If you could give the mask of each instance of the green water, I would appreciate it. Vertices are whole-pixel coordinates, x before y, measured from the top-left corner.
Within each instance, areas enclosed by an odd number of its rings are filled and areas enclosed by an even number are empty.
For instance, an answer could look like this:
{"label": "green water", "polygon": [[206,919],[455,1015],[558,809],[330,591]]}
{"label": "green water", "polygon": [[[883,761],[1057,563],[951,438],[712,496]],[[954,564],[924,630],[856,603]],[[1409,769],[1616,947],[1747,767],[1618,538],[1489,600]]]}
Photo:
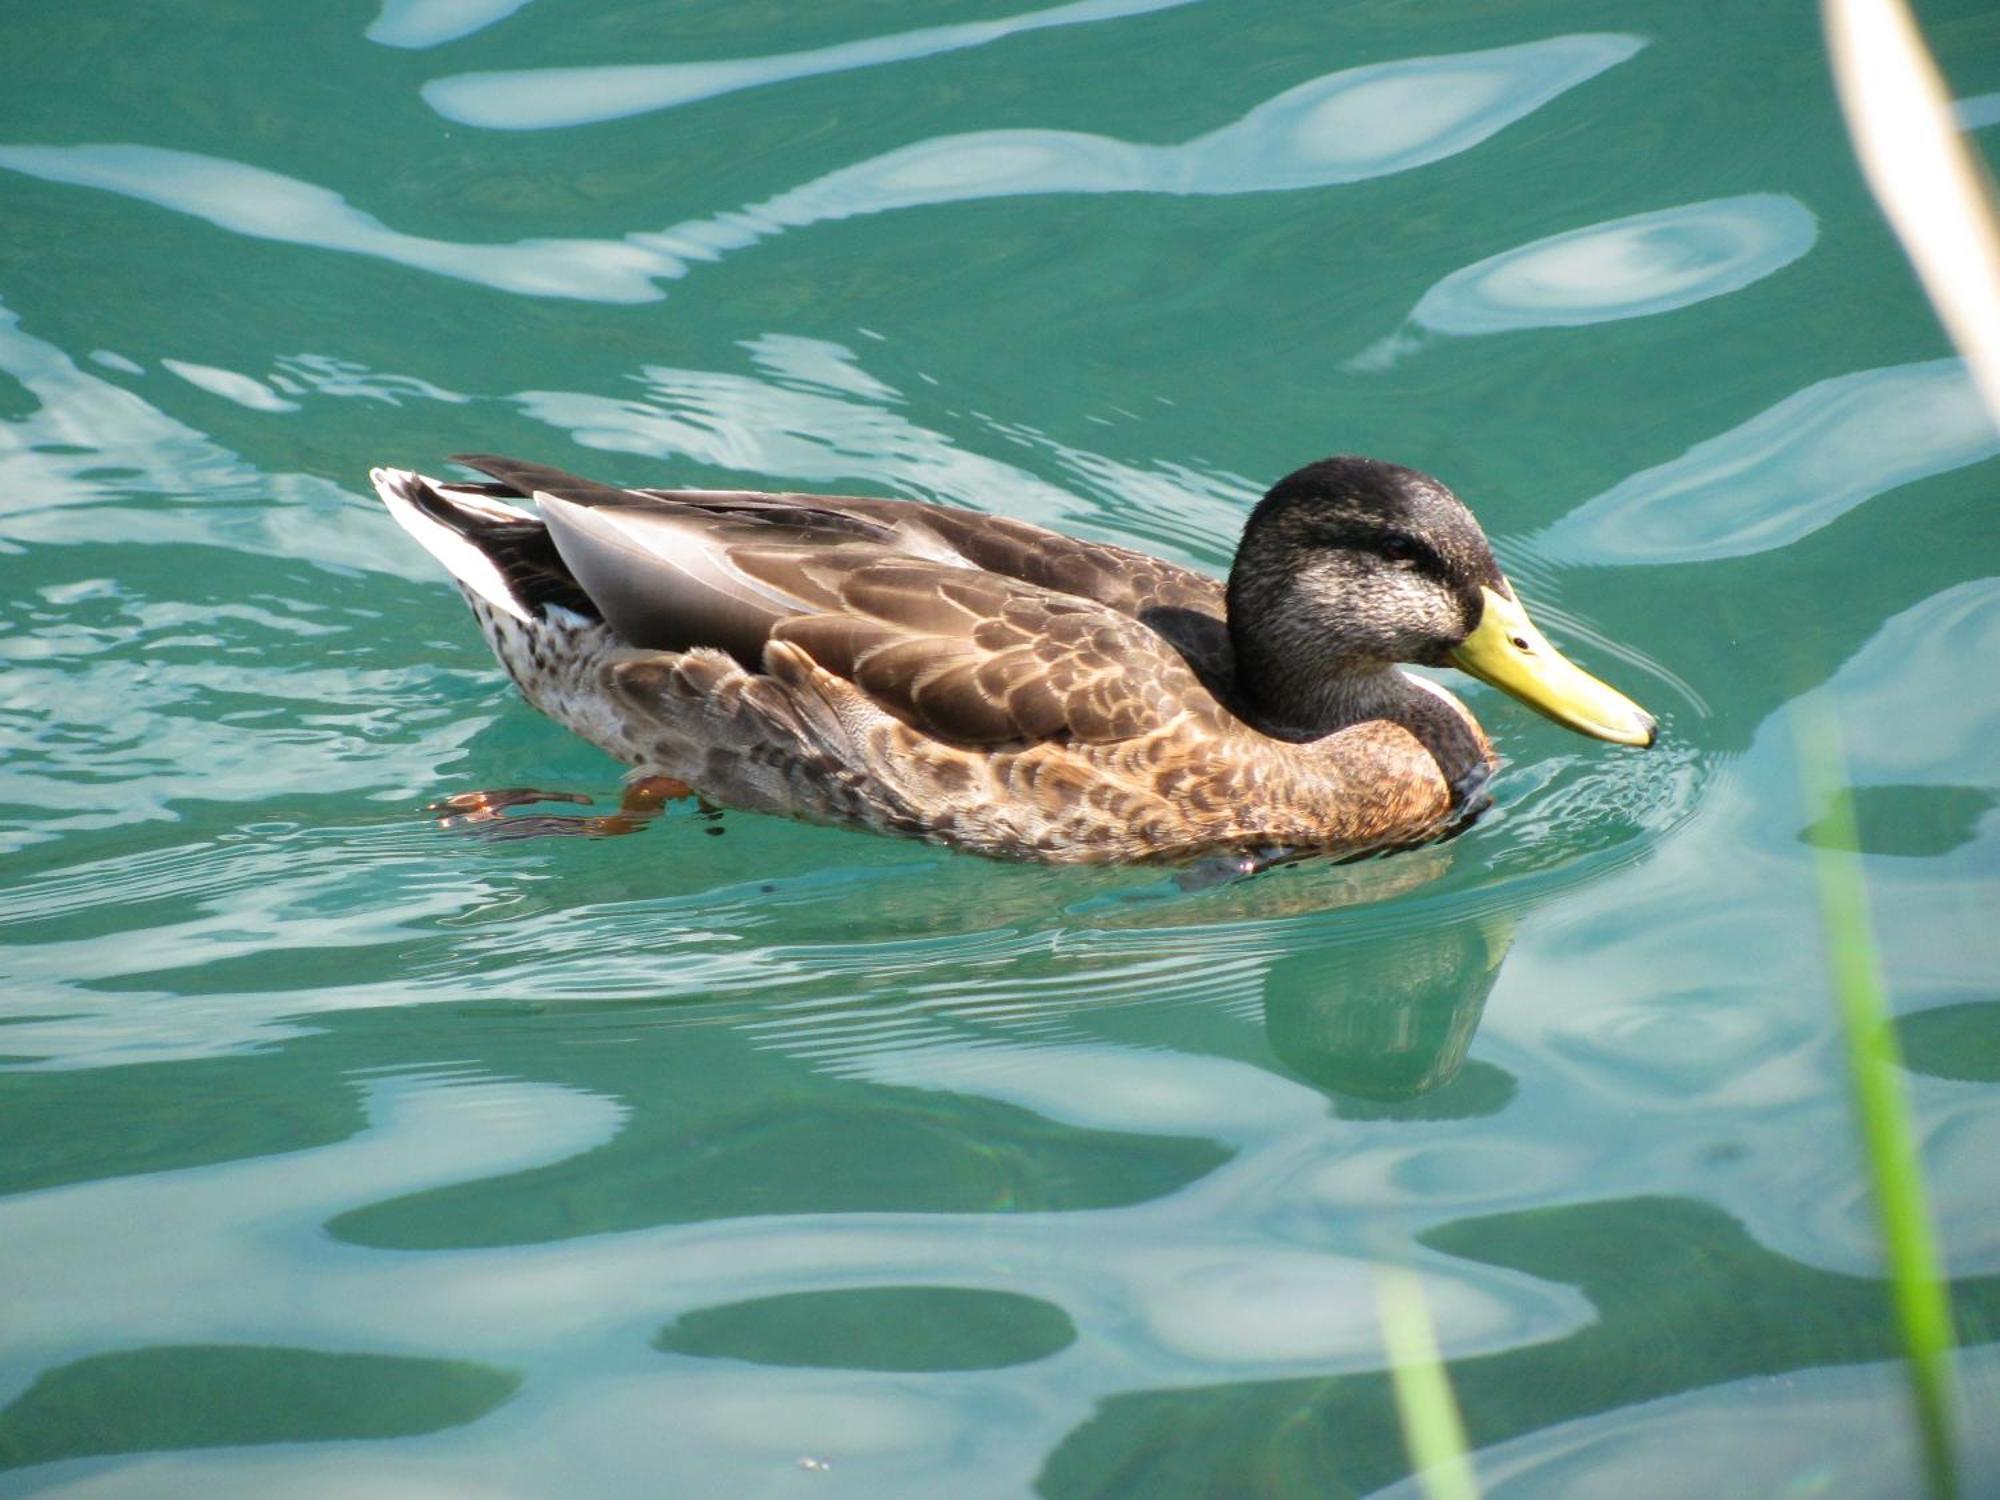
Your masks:
{"label": "green water", "polygon": [[[1958,1318],[1967,1492],[2000,1489],[2000,965],[1997,440],[1850,164],[1808,6],[1100,0],[1068,5],[439,0],[9,7],[0,112],[0,1262],[0,1495],[1413,1496],[1381,1348],[1376,1267],[1416,1269],[1492,1496],[1911,1495],[1918,1462],[1821,959],[1813,866],[1827,812],[1800,799],[1791,723],[1806,692],[1831,697],[1848,743],[1866,871]],[[518,703],[443,577],[367,493],[369,463],[429,468],[462,448],[520,453],[622,482],[834,488],[952,500],[1220,568],[1263,485],[1327,451],[1365,451],[1436,471],[1472,503],[1549,634],[1661,716],[1651,754],[1585,742],[1461,681],[1507,758],[1493,815],[1448,846],[1191,891],[1156,873],[1045,871],[753,816],[676,810],[632,839],[495,839],[440,833],[419,810],[449,792],[523,784],[616,797],[618,768]],[[1921,7],[1980,145],[2000,118],[2000,13],[1970,2]]]}

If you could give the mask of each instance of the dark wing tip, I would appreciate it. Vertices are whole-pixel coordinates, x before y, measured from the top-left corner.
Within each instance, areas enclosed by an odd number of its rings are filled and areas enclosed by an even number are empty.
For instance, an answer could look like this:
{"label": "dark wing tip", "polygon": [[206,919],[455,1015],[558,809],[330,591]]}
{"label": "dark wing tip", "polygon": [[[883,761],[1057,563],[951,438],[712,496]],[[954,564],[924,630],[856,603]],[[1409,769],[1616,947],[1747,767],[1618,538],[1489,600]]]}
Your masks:
{"label": "dark wing tip", "polygon": [[452,461],[480,471],[509,486],[516,495],[525,498],[541,491],[587,506],[614,504],[630,505],[648,503],[634,492],[588,479],[552,466],[493,454],[462,453],[452,455]]}

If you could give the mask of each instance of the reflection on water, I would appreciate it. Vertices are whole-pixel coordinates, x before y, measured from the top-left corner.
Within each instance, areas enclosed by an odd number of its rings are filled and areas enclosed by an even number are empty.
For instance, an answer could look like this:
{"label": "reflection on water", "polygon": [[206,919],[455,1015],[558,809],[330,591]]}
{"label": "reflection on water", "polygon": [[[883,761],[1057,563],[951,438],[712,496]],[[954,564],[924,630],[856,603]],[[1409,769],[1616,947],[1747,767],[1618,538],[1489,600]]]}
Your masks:
{"label": "reflection on water", "polygon": [[1076,1329],[1068,1316],[1052,1304],[1010,1293],[932,1286],[796,1293],[695,1310],[661,1331],[653,1345],[664,1352],[793,1367],[821,1366],[847,1369],[919,1371],[988,1369],[1048,1358],[1076,1340]]}
{"label": "reflection on water", "polygon": [[1865,371],[1816,383],[1718,437],[1699,443],[1671,462],[1632,476],[1555,523],[1538,538],[1538,548],[1564,561],[1655,564],[1742,556],[1790,545],[1886,490],[2000,454],[2000,439],[1959,359],[1948,359]]}
{"label": "reflection on water", "polygon": [[1398,330],[1347,362],[1350,370],[1382,370],[1422,346],[1429,334],[1478,335],[1532,328],[1577,326],[1664,313],[1741,289],[1792,263],[1812,248],[1818,233],[1815,218],[1796,198],[1775,194],[1753,194],[1690,204],[1593,225],[1517,247],[1453,272],[1424,294]]}
{"label": "reflection on water", "polygon": [[1462,1069],[1477,1025],[1513,936],[1510,919],[1497,915],[1456,919],[1385,942],[1306,949],[1275,960],[1266,975],[1265,1021],[1272,1049],[1287,1066],[1318,1086],[1340,1094],[1384,1102],[1415,1099],[1454,1080]]}
{"label": "reflection on water", "polygon": [[[1585,34],[1476,53],[1406,60],[1332,73],[1281,94],[1233,124],[1178,146],[1152,146],[1070,131],[1011,130],[938,137],[847,168],[748,208],[618,240],[531,239],[509,244],[464,244],[395,231],[331,190],[234,161],[138,144],[0,147],[0,167],[55,182],[98,188],[186,213],[238,234],[377,257],[513,293],[639,303],[663,296],[656,283],[790,229],[891,210],[1027,194],[1134,192],[1229,194],[1326,186],[1407,170],[1466,150],[1643,47],[1635,36]],[[1122,6],[1152,8],[1185,0],[1118,0]],[[1703,223],[1677,232],[1721,234],[1724,226]]]}
{"label": "reflection on water", "polygon": [[582,239],[530,239],[511,244],[466,244],[395,231],[333,191],[282,174],[215,157],[147,145],[114,143],[57,147],[27,145],[0,147],[0,167],[56,182],[96,188],[173,209],[239,235],[370,256],[527,296],[564,296],[612,302],[643,302],[660,297],[654,279],[680,273],[655,253],[625,242]]}
{"label": "reflection on water", "polygon": [[1579,84],[1635,54],[1645,43],[1635,36],[1575,35],[1484,52],[1403,60],[1332,73],[1285,91],[1231,124],[1176,146],[1147,145],[1073,131],[1003,130],[939,137],[871,159],[737,212],[633,238],[683,261],[708,260],[790,229],[898,209],[1035,194],[1144,192],[1203,195],[1292,190],[1360,181],[1418,167],[1465,151]]}
{"label": "reflection on water", "polygon": [[[1737,1101],[1733,1133],[1748,1149],[1741,1170],[1690,1172],[1685,1139],[1627,1140],[1627,1183],[1657,1182],[1656,1191],[1702,1191],[1742,1222],[1760,1243],[1803,1262],[1856,1275],[1875,1274],[1875,1229],[1846,1157],[1826,1148],[1851,1128],[1826,1040],[1828,1020],[1819,980],[1778,991],[1766,980],[1798,953],[1816,953],[1818,914],[1798,832],[1825,811],[1797,803],[1792,710],[1781,706],[1760,725],[1747,752],[1706,788],[1703,811],[1640,863],[1571,896],[1561,933],[1509,965],[1517,1012],[1543,1046],[1616,1085],[1630,1111],[1644,1098],[1675,1114],[1699,1093],[1714,1124],[1723,1099]],[[2000,719],[1992,694],[1940,692],[1940,685],[2000,647],[2000,585],[1984,580],[1943,590],[1887,621],[1835,674],[1826,689],[1839,707],[1849,775],[1858,785],[1990,785],[1990,744]],[[1871,859],[1868,889],[1885,975],[1902,1008],[1915,1009],[1989,991],[2000,937],[1975,917],[1986,898],[1989,846],[1972,842],[1924,859]],[[2000,1149],[2000,1117],[1967,1092],[1917,1079],[1910,1096],[1935,1145],[1927,1165],[1934,1212],[1955,1274],[2000,1272],[2000,1229],[1990,1213],[1990,1186],[1971,1165],[1973,1152]],[[1587,972],[1594,1002],[1567,1010],[1556,999]],[[1785,788],[1785,795],[1758,797],[1756,787]]]}
{"label": "reflection on water", "polygon": [[1959,125],[1963,130],[1970,131],[1984,129],[2000,123],[2000,90],[1964,99],[1957,102],[1956,113]]}
{"label": "reflection on water", "polygon": [[86,1357],[46,1372],[0,1414],[0,1470],[103,1455],[285,1443],[379,1440],[429,1433],[475,1421],[511,1398],[519,1381],[503,1370],[467,1362],[241,1345],[189,1345],[127,1350]]}
{"label": "reflection on water", "polygon": [[[0,1394],[12,1399],[39,1373],[119,1348],[189,1345],[226,1327],[232,1342],[416,1359],[450,1357],[521,1374],[523,1399],[509,1413],[516,1435],[503,1452],[468,1428],[393,1447],[318,1447],[309,1460],[322,1483],[437,1484],[529,1494],[559,1487],[578,1450],[601,1454],[593,1494],[640,1495],[687,1483],[742,1494],[774,1460],[831,1456],[840,1493],[867,1494],[917,1459],[986,1493],[1017,1493],[1036,1464],[1108,1394],[1202,1381],[1371,1366],[1376,1337],[1358,1228],[1298,1243],[1299,1224],[1269,1218],[1303,1165],[1352,1155],[1352,1126],[1330,1117],[1319,1094],[1227,1057],[1052,1043],[885,1050],[872,1070],[878,1098],[940,1092],[930,1129],[948,1136],[968,1127],[961,1100],[993,1099],[1118,1152],[1195,1133],[1227,1146],[1227,1156],[1173,1192],[1087,1213],[912,1209],[828,1214],[793,1207],[801,1176],[756,1212],[608,1231],[585,1193],[512,1175],[571,1164],[580,1169],[643,1122],[577,1087],[493,1081],[464,1069],[367,1080],[370,1125],[337,1145],[0,1199],[0,1269],[32,1315],[11,1321]],[[388,1254],[343,1235],[339,1209],[399,1192],[421,1195],[483,1182],[581,1213],[570,1239]],[[1440,1259],[1425,1269],[1426,1292],[1455,1358],[1547,1340],[1582,1326],[1577,1299],[1508,1271]],[[769,1323],[772,1304],[946,1287],[962,1338],[926,1346],[916,1333],[878,1332],[879,1354],[857,1359],[808,1321]],[[165,1474],[201,1494],[264,1494],[299,1462],[237,1451],[178,1458]],[[982,1333],[989,1301],[1032,1298],[1049,1329],[1025,1344],[1022,1326]],[[131,1222],[181,1225],[172,1244],[120,1276]],[[720,1084],[766,1066],[717,1030],[704,1054]],[[965,1371],[953,1385],[867,1384],[860,1371],[949,1365]],[[673,1412],[673,1444],[610,1440],[642,1408]],[[634,1036],[650,1069],[699,1038],[686,1032]],[[732,1174],[748,1187],[800,1144],[773,1140]],[[163,1480],[151,1467],[99,1476],[113,1494]],[[684,1148],[730,1116],[685,1118],[675,1133]],[[646,1113],[674,1107],[655,1093],[632,1107]],[[714,1357],[763,1351],[754,1368]],[[868,1134],[842,1128],[849,1149],[865,1149]]]}
{"label": "reflection on water", "polygon": [[195,386],[252,410],[270,413],[292,412],[299,409],[298,403],[284,398],[260,381],[237,372],[175,359],[162,359],[162,366]]}
{"label": "reflection on water", "polygon": [[505,19],[526,5],[530,0],[384,0],[381,13],[364,34],[371,41],[398,48],[423,49],[462,38]]}
{"label": "reflection on water", "polygon": [[[1795,1371],[1781,1381],[1756,1376],[1634,1404],[1611,1413],[1549,1427],[1481,1450],[1478,1462],[1482,1493],[1496,1500],[1532,1500],[1553,1495],[1783,1495],[1797,1493],[1796,1475],[1837,1473],[1846,1496],[1906,1497],[1923,1464],[1913,1427],[1903,1416],[1908,1373],[1899,1362],[1884,1362]],[[1971,1473],[2000,1473],[2000,1452],[1990,1431],[1974,1431],[1965,1462]],[[1962,1378],[1990,1391],[2000,1379],[2000,1364],[1988,1350],[1966,1356]],[[1425,1500],[1425,1488],[1412,1477],[1378,1492],[1375,1500]]]}
{"label": "reflection on water", "polygon": [[423,87],[424,98],[441,116],[459,123],[504,130],[543,129],[619,119],[774,83],[912,60],[982,46],[1017,34],[1147,14],[1188,4],[1191,0],[1073,0],[1067,4],[992,20],[906,31],[790,54],[687,63],[514,70],[435,79]]}
{"label": "reflection on water", "polygon": [[0,305],[0,370],[34,399],[34,411],[10,414],[0,425],[0,508],[10,537],[20,542],[34,539],[35,516],[73,506],[94,505],[122,492],[175,495],[241,492],[255,471],[200,433],[168,417],[136,395],[82,369],[61,349],[24,331],[18,314]]}
{"label": "reflection on water", "polygon": [[[1419,1235],[1426,1248],[1526,1271],[1584,1294],[1594,1310],[1590,1322],[1553,1343],[1452,1361],[1451,1375],[1484,1483],[1494,1455],[1506,1495],[1691,1495],[1727,1472],[1723,1493],[1738,1493],[1724,1456],[1743,1453],[1751,1435],[1724,1416],[1711,1451],[1706,1441],[1713,1389],[1744,1391],[1756,1377],[1760,1409],[1785,1426],[1749,1468],[1796,1475],[1848,1450],[1810,1446],[1863,1390],[1884,1391],[1898,1342],[1889,1306],[1874,1278],[1831,1274],[1771,1254],[1722,1213],[1687,1199],[1635,1197],[1465,1219]],[[1387,1375],[1371,1372],[1218,1387],[1199,1405],[1170,1390],[1112,1398],[1054,1456],[1042,1475],[1041,1493],[1056,1496],[1134,1493],[1231,1494],[1231,1478],[1254,1470],[1307,1494],[1313,1478],[1325,1492],[1374,1495],[1408,1472],[1403,1456],[1346,1440],[1394,1416]],[[1843,1492],[1891,1498],[1908,1494],[1908,1469],[1877,1468],[1871,1453]],[[2000,1305],[2000,1279],[1983,1277],[1959,1282],[1960,1305],[1975,1328]],[[1967,1471],[1990,1484],[2000,1447],[1990,1429],[1968,1444]],[[1779,1304],[1811,1312],[1775,1324],[1757,1311]],[[1642,1341],[1646,1359],[1621,1359],[1615,1351],[1620,1336]],[[1874,1432],[1902,1426],[1902,1410],[1879,1406]],[[1806,1404],[1814,1393],[1835,1397],[1815,1421]],[[1850,1375],[1806,1374],[1831,1364],[1864,1366]],[[1387,1492],[1413,1500],[1423,1489],[1411,1484]],[[1800,1378],[1826,1380],[1830,1389],[1814,1392]],[[1992,1370],[1990,1357],[1972,1365],[1976,1375]]]}
{"label": "reflection on water", "polygon": [[[1825,810],[1798,799],[1788,700],[1821,685],[1844,712],[1871,896],[1964,1339],[1988,1340],[1998,1316],[1994,702],[1980,674],[2000,653],[1992,452],[1813,85],[1811,17],[1782,7],[1651,6],[1619,37],[1573,7],[1327,7],[1146,5],[959,4],[899,38],[863,3],[775,21],[776,8],[421,1],[164,30],[140,0],[106,0],[105,27],[170,38],[157,56],[95,45],[59,11],[16,8],[37,84],[3,125],[0,231],[0,925],[0,1495],[824,1496],[1372,1494],[1408,1476],[1376,1323],[1376,1267],[1415,1264],[1494,1493],[1708,1486],[1900,1493],[1893,1339],[1820,970],[1811,853]],[[513,782],[609,794],[616,768],[515,703],[447,587],[358,486],[361,463],[479,445],[639,479],[860,488],[997,509],[1219,569],[1263,478],[1329,445],[1460,471],[1562,637],[1653,682],[1669,735],[1649,756],[1605,755],[1481,686],[1459,683],[1505,754],[1493,815],[1448,845],[1188,892],[1161,872],[1017,868],[770,818],[671,811],[635,840],[453,840],[416,811],[440,791]],[[853,72],[600,130],[487,133],[441,119],[416,93],[567,112],[646,101],[520,71],[544,61],[637,62],[640,86],[709,93],[842,65]],[[1398,335],[1452,346],[1359,376],[1330,366],[1416,310]],[[2000,1370],[1983,1351],[1958,1361],[1975,1412],[1993,1407]],[[1973,1422],[1969,1492],[1994,1488],[1993,1435]],[[1012,32],[979,57],[862,66]],[[1751,296],[1714,294],[1812,248]]]}

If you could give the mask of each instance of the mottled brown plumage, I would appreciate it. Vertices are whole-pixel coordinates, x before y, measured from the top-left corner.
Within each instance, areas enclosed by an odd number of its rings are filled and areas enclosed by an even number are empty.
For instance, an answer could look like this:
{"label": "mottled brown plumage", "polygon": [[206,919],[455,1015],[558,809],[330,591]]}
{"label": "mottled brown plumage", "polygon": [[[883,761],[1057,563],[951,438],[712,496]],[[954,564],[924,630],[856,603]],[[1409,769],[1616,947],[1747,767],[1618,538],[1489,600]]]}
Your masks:
{"label": "mottled brown plumage", "polygon": [[[1479,624],[1483,590],[1507,588],[1475,521],[1441,484],[1415,472],[1363,459],[1323,460],[1276,485],[1251,518],[1229,586],[1149,556],[1007,519],[907,501],[793,494],[615,489],[517,460],[466,456],[493,484],[456,484],[386,469],[373,476],[389,507],[456,575],[500,660],[533,704],[645,774],[677,777],[716,802],[922,837],[982,853],[1065,861],[1181,860],[1217,852],[1256,861],[1300,851],[1350,852],[1429,839],[1468,814],[1493,763],[1487,739],[1456,698],[1394,667],[1397,661],[1439,662]],[[540,516],[507,503],[533,496]]]}

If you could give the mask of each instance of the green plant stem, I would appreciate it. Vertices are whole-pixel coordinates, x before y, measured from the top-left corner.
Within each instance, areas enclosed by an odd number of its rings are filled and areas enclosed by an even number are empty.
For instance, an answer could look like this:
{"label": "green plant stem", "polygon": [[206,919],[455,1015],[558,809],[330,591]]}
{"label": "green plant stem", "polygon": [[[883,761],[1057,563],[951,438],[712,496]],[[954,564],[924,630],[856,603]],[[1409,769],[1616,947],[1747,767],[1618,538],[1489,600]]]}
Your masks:
{"label": "green plant stem", "polygon": [[1931,1228],[1921,1163],[1903,1087],[1900,1048],[1890,1017],[1871,925],[1851,790],[1846,781],[1837,720],[1827,704],[1800,702],[1798,748],[1809,805],[1823,813],[1824,838],[1814,855],[1829,979],[1845,1038],[1853,1096],[1887,1260],[1895,1311],[1909,1376],[1930,1492],[1942,1500],[1954,1500],[1959,1493],[1953,1443],[1952,1314]]}
{"label": "green plant stem", "polygon": [[1378,1267],[1378,1311],[1390,1364],[1390,1376],[1405,1446],[1413,1471],[1430,1500],[1478,1500],[1479,1491],[1471,1461],[1462,1418],[1438,1348],[1434,1327],[1418,1275],[1400,1266]]}

